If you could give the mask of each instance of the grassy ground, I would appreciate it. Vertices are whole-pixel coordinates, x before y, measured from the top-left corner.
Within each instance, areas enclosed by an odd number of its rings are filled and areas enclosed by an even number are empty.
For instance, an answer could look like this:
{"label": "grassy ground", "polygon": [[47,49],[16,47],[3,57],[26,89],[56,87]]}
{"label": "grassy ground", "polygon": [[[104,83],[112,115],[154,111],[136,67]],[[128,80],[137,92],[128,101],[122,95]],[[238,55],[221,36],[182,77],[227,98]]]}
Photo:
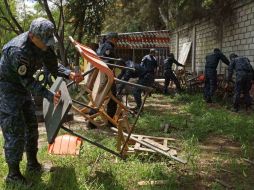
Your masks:
{"label": "grassy ground", "polygon": [[[227,185],[235,189],[253,189],[254,185],[254,165],[247,162],[244,159],[254,160],[254,113],[242,111],[238,114],[230,112],[227,105],[220,102],[209,106],[204,103],[201,95],[192,96],[185,94],[174,97],[155,94],[151,97],[149,97],[143,113],[138,123],[135,133],[146,135],[169,137],[173,137],[178,140],[172,145],[179,148],[178,152],[180,156],[187,159],[188,163],[184,165],[173,161],[163,156],[154,154],[146,154],[132,155],[128,157],[127,161],[123,161],[85,142],[82,147],[80,156],[76,157],[63,157],[47,155],[47,145],[42,143],[39,153],[39,158],[43,163],[52,162],[55,168],[54,172],[38,174],[33,174],[25,172],[25,158],[21,165],[22,171],[28,179],[31,179],[35,184],[31,189],[45,190],[46,189],[71,189],[90,190],[153,189],[167,190],[182,189],[225,189]],[[112,148],[115,148],[115,140],[113,136],[108,136],[97,131],[84,132],[88,137]],[[7,167],[5,163],[3,154],[1,151],[0,162],[0,189],[24,189],[23,187],[11,186],[6,186],[3,180],[7,172]],[[155,185],[139,186],[137,182],[145,180],[166,180],[166,184],[160,185]],[[164,133],[163,126],[168,123],[170,127],[168,133]],[[3,141],[1,137],[0,146],[3,146]],[[44,133],[41,138],[45,137]]]}

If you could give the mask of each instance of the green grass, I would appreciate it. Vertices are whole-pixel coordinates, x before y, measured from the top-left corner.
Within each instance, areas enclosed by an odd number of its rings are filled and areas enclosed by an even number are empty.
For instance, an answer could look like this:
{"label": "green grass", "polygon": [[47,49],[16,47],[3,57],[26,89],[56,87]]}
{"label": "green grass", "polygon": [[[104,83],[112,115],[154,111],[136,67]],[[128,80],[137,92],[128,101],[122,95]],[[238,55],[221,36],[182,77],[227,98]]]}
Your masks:
{"label": "green grass", "polygon": [[[43,162],[52,162],[56,170],[50,173],[43,173],[39,175],[27,173],[25,169],[26,162],[24,158],[21,164],[22,171],[28,179],[32,180],[35,184],[31,189],[45,190],[46,189],[59,189],[101,190],[150,189],[154,190],[203,189],[226,189],[214,180],[219,179],[232,185],[237,189],[251,189],[253,185],[254,170],[253,166],[243,162],[241,158],[245,157],[253,160],[254,124],[254,113],[248,115],[244,112],[238,114],[232,113],[228,110],[229,105],[220,102],[214,107],[208,107],[202,100],[202,95],[191,96],[186,94],[174,97],[166,96],[156,94],[148,98],[145,110],[138,122],[135,133],[154,136],[173,137],[179,140],[172,144],[179,148],[179,155],[187,159],[188,163],[185,165],[173,162],[168,158],[161,155],[149,154],[130,155],[126,161],[121,160],[92,145],[84,142],[79,157],[61,156],[53,156],[47,154],[47,144],[39,150],[39,159]],[[207,143],[207,139],[212,139],[216,137],[222,137],[231,141],[235,144],[239,144],[240,152],[234,153],[229,151],[207,152],[201,149],[200,145]],[[111,148],[115,149],[116,140],[112,137],[91,132],[87,132],[86,136]],[[2,151],[0,159],[0,189],[25,189],[17,186],[11,187],[5,185],[4,180],[7,172],[7,168]],[[167,180],[166,184],[159,186],[153,185],[143,186],[139,186],[138,182],[148,180]],[[163,133],[163,124],[170,124],[171,127],[169,133]],[[222,172],[222,168],[232,172],[230,173]],[[3,140],[1,137],[0,144],[3,147]]]}

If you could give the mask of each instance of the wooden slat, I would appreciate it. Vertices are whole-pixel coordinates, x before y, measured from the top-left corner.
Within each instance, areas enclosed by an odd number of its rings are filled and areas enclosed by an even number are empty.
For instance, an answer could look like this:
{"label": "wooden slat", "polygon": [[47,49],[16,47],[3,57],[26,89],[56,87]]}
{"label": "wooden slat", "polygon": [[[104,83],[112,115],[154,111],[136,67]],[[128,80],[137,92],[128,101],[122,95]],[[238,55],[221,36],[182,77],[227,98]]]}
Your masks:
{"label": "wooden slat", "polygon": [[[163,137],[156,137],[152,136],[142,135],[144,138],[148,138],[152,139],[163,140],[165,139],[169,141],[177,141],[177,140],[173,138]],[[139,138],[137,137],[141,135],[136,134],[132,134],[132,137]]]}
{"label": "wooden slat", "polygon": [[167,147],[154,141],[154,140],[146,138],[144,138],[143,141],[147,142],[147,143],[155,146],[165,151],[167,151],[171,149]]}
{"label": "wooden slat", "polygon": [[[134,146],[134,150],[139,150],[141,146],[141,144],[137,142],[136,143]],[[143,140],[141,139],[144,137],[140,136],[138,138],[139,140]]]}

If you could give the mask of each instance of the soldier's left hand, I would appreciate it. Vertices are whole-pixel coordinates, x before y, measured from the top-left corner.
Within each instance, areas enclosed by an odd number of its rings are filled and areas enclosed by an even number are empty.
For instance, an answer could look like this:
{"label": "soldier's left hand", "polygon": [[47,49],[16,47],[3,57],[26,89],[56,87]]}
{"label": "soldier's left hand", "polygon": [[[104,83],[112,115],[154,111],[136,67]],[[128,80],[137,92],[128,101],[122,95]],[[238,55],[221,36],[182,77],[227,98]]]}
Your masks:
{"label": "soldier's left hand", "polygon": [[53,99],[55,107],[59,102],[61,97],[61,92],[59,89],[54,95],[54,99]]}
{"label": "soldier's left hand", "polygon": [[71,72],[69,77],[70,79],[71,80],[78,84],[79,83],[84,80],[84,78],[80,72],[76,73],[77,72]]}

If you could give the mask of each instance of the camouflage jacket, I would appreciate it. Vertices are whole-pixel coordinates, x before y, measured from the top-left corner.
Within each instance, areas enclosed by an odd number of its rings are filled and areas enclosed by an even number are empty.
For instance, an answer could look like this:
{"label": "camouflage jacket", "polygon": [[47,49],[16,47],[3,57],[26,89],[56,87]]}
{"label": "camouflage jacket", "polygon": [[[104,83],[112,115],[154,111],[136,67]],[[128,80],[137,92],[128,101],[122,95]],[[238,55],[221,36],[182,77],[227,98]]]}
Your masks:
{"label": "camouflage jacket", "polygon": [[14,38],[3,47],[2,52],[2,56],[0,62],[0,86],[7,88],[9,92],[18,93],[22,95],[27,94],[31,91],[41,95],[51,101],[53,98],[53,93],[48,90],[37,81],[35,80],[33,76],[36,71],[44,66],[51,73],[55,76],[60,76],[68,78],[71,71],[67,69],[62,65],[57,63],[57,58],[53,50],[49,47],[47,51],[43,51],[38,48],[29,40],[28,36],[28,32],[26,32]]}
{"label": "camouflage jacket", "polygon": [[155,74],[157,67],[157,62],[156,57],[153,56],[148,54],[149,55],[144,56],[142,60],[141,61],[141,66],[143,67],[144,73],[145,74],[149,73],[153,75]]}
{"label": "camouflage jacket", "polygon": [[210,54],[206,56],[206,60],[205,69],[209,69],[216,70],[219,62],[221,60],[227,65],[231,64],[230,63],[226,56],[222,53],[214,53]]}
{"label": "camouflage jacket", "polygon": [[252,65],[250,63],[249,59],[245,57],[240,56],[235,58],[231,61],[231,62],[228,68],[228,80],[231,80],[234,70],[236,71],[236,80],[238,80],[242,78],[243,77],[248,77],[250,81],[252,79],[254,71]]}
{"label": "camouflage jacket", "polygon": [[168,57],[168,58],[164,60],[164,71],[172,70],[172,66],[174,62],[177,66],[182,66],[182,67],[185,65],[180,64],[176,59],[172,57]]}

